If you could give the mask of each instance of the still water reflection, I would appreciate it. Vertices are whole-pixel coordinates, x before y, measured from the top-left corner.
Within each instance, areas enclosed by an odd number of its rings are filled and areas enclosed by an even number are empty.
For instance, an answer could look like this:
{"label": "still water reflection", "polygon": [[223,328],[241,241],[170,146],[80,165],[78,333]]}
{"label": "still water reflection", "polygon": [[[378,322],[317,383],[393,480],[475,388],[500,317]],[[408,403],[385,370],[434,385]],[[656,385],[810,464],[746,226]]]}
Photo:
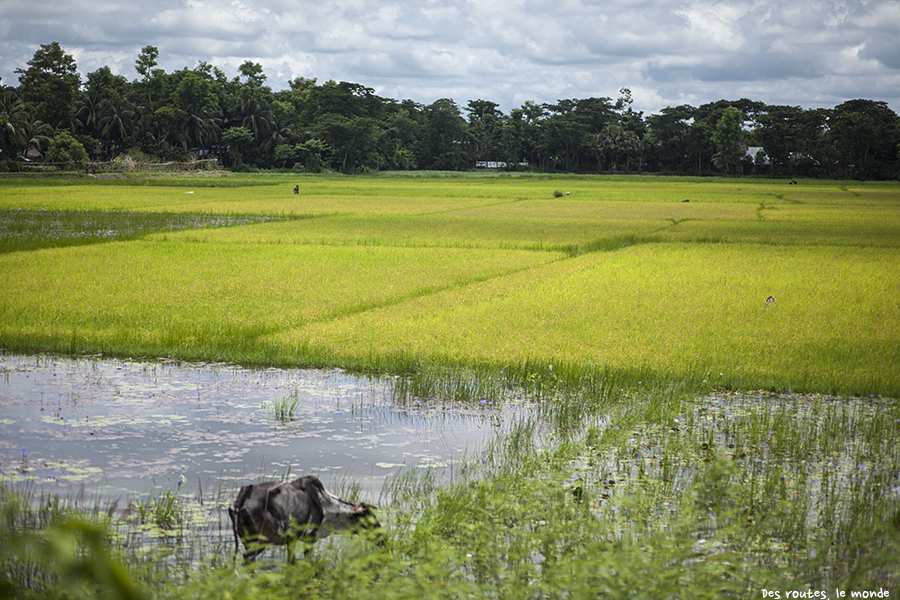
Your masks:
{"label": "still water reflection", "polygon": [[0,354],[0,478],[15,485],[49,488],[95,487],[103,493],[143,492],[185,484],[207,488],[302,474],[318,474],[328,486],[345,479],[360,485],[365,496],[377,496],[385,480],[402,468],[433,468],[438,479],[447,479],[464,455],[477,452],[494,431],[506,429],[519,412],[513,404],[465,406],[428,402],[392,403],[390,382],[360,378],[343,372],[281,369],[252,370],[234,366]]}

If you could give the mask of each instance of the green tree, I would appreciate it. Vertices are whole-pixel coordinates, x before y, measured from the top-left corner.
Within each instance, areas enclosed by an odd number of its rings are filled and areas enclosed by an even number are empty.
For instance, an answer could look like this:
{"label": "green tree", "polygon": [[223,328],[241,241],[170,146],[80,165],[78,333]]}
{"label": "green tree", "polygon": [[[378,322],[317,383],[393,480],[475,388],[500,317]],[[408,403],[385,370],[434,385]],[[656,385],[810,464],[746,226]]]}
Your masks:
{"label": "green tree", "polygon": [[757,118],[758,127],[756,131],[757,140],[764,149],[766,155],[776,169],[789,169],[791,153],[800,151],[801,124],[804,112],[802,108],[789,106],[768,106],[765,112],[761,113]]}
{"label": "green tree", "polygon": [[592,134],[575,112],[576,103],[572,100],[561,100],[555,105],[544,104],[548,115],[541,125],[541,151],[548,158],[543,167],[553,169],[561,168],[565,171],[571,171],[575,170],[581,154],[589,145],[589,140],[586,136]]}
{"label": "green tree", "polygon": [[480,99],[469,101],[466,110],[469,115],[468,121],[469,137],[472,146],[470,152],[473,161],[486,160],[498,160],[502,158],[499,154],[499,149],[504,118],[503,114],[499,109],[497,103]]}
{"label": "green tree", "polygon": [[75,117],[81,130],[87,134],[99,137],[100,128],[100,122],[104,105],[106,101],[101,91],[97,90],[89,90],[79,98],[76,107]]}
{"label": "green tree", "polygon": [[107,156],[113,155],[131,135],[134,127],[135,109],[130,98],[130,83],[122,76],[113,74],[107,66],[88,74],[84,92],[80,97],[76,105],[76,118],[81,136],[89,136],[98,140],[100,151]]}
{"label": "green tree", "polygon": [[303,163],[305,171],[311,173],[318,173],[323,171],[327,162],[330,150],[324,141],[317,139],[311,139],[295,146],[299,160]]}
{"label": "green tree", "polygon": [[215,110],[217,108],[211,80],[200,73],[185,70],[182,75],[173,93],[172,99],[175,107],[189,114],[198,114]]}
{"label": "green tree", "polygon": [[156,47],[149,45],[142,49],[135,63],[135,70],[141,75],[141,79],[137,87],[142,97],[146,97],[147,105],[147,113],[152,115],[156,108],[154,102],[154,97],[158,98],[164,96],[167,77],[163,69],[155,69],[159,55],[159,51]]}
{"label": "green tree", "polygon": [[436,101],[423,109],[423,130],[421,149],[421,153],[418,158],[420,165],[424,168],[428,168],[444,170],[462,170],[468,168],[470,160],[465,148],[468,134],[466,123],[457,104],[453,100],[444,98]]}
{"label": "green tree", "polygon": [[218,114],[219,110],[212,77],[208,72],[205,63],[201,63],[199,69],[191,71],[185,70],[179,73],[180,79],[172,95],[173,106],[181,112],[183,118],[179,120],[180,129],[176,140],[193,148],[208,148],[218,140],[220,131]]}
{"label": "green tree", "polygon": [[242,76],[247,78],[247,86],[258,88],[263,86],[267,76],[263,72],[263,67],[258,63],[254,63],[248,60],[240,65],[239,70]]}
{"label": "green tree", "polygon": [[70,126],[74,118],[75,110],[75,102],[78,97],[81,81],[73,55],[66,54],[58,42],[52,42],[41,46],[35,53],[26,70],[18,69],[20,85],[18,90],[24,99],[35,107],[35,115],[38,120],[48,123],[55,128]]}
{"label": "green tree", "polygon": [[897,145],[900,140],[900,120],[885,102],[858,99],[845,102],[832,109],[828,123],[830,136],[843,175],[850,175],[862,179],[884,179],[896,172],[896,153]]}
{"label": "green tree", "polygon": [[525,114],[521,107],[510,111],[509,115],[505,118],[500,126],[498,148],[498,158],[507,163],[507,166],[517,170],[524,161],[526,128]]}
{"label": "green tree", "polygon": [[560,99],[556,104],[545,104],[546,118],[541,121],[541,151],[546,158],[543,167],[568,171],[594,169],[595,165],[592,160],[597,137],[608,125],[616,120],[614,109],[609,98]]}
{"label": "green tree", "polygon": [[280,163],[283,168],[293,164],[297,157],[297,151],[295,147],[288,144],[277,144],[274,149],[274,157],[277,163]]}
{"label": "green tree", "polygon": [[405,170],[418,168],[418,154],[420,149],[423,132],[422,117],[422,107],[410,100],[404,100],[396,109],[383,125],[384,129],[380,141],[379,151],[382,157],[382,162],[385,168]]}
{"label": "green tree", "polygon": [[135,69],[142,77],[145,81],[151,77],[153,69],[158,64],[157,60],[159,56],[159,49],[151,45],[148,45],[142,48],[141,52],[135,62]]}
{"label": "green tree", "polygon": [[26,149],[31,127],[31,118],[25,102],[13,88],[0,88],[0,158],[9,160],[18,155]]}
{"label": "green tree", "polygon": [[53,141],[55,130],[50,124],[36,120],[31,123],[29,130],[29,137],[26,146],[33,146],[41,152],[49,148]]}
{"label": "green tree", "polygon": [[361,168],[368,169],[378,168],[378,157],[375,151],[381,131],[377,126],[375,119],[364,117],[353,117],[349,118],[339,114],[332,113],[322,117],[315,129],[331,149],[336,168],[343,172],[354,171]]}
{"label": "green tree", "polygon": [[624,144],[625,130],[620,123],[611,123],[601,132],[595,135],[597,150],[600,157],[600,166],[601,170],[607,169],[615,171],[617,167],[618,157]]}
{"label": "green tree", "polygon": [[102,111],[102,116],[99,122],[101,137],[106,140],[115,145],[123,145],[126,140],[130,137],[133,127],[134,110],[130,103],[125,98],[113,99],[106,102]]}
{"label": "green tree", "polygon": [[81,168],[89,159],[87,152],[82,144],[67,132],[64,131],[57,134],[49,148],[46,157],[48,162],[60,164],[64,170],[71,170]]}
{"label": "green tree", "polygon": [[262,142],[270,137],[270,133],[276,128],[274,114],[269,104],[254,95],[249,95],[242,99],[240,106],[241,125],[251,131],[257,144],[262,144]]}
{"label": "green tree", "polygon": [[235,165],[239,166],[243,164],[243,155],[245,148],[253,142],[253,135],[251,131],[245,127],[242,126],[238,127],[231,127],[222,132],[221,139],[222,143],[226,145],[229,157]]}
{"label": "green tree", "polygon": [[541,127],[545,114],[545,108],[532,101],[526,101],[522,106],[511,111],[508,126],[510,130],[506,134],[506,139],[512,141],[517,149],[515,153],[516,159],[524,158],[526,162],[533,166],[541,167]]}
{"label": "green tree", "polygon": [[310,106],[316,93],[316,78],[309,79],[298,77],[288,82],[290,90],[283,90],[275,93],[276,100],[289,104],[292,108],[297,124],[309,124],[303,118],[309,111]]}
{"label": "green tree", "polygon": [[647,117],[649,144],[658,169],[688,172],[696,163],[693,157],[699,149],[695,146],[691,123],[695,117],[696,109],[689,105],[682,105],[675,107],[669,107],[662,109],[658,115],[651,115]]}
{"label": "green tree", "polygon": [[718,120],[712,135],[712,140],[717,150],[713,158],[714,164],[724,171],[734,174],[737,166],[746,152],[746,148],[742,126],[743,122],[743,114],[737,109],[730,106],[723,111],[722,115]]}
{"label": "green tree", "polygon": [[124,76],[114,74],[108,66],[104,66],[88,74],[84,87],[87,94],[96,93],[101,100],[106,100],[114,102],[125,97],[128,93],[129,84],[127,80]]}
{"label": "green tree", "polygon": [[359,117],[381,119],[384,115],[382,99],[375,95],[373,89],[362,85],[353,83],[329,81],[311,91],[304,118],[307,123],[313,123],[326,114],[337,114],[348,118]]}
{"label": "green tree", "polygon": [[166,143],[174,143],[181,128],[181,123],[185,120],[186,116],[184,113],[171,106],[162,106],[153,113],[153,120],[156,132],[155,139],[160,145]]}

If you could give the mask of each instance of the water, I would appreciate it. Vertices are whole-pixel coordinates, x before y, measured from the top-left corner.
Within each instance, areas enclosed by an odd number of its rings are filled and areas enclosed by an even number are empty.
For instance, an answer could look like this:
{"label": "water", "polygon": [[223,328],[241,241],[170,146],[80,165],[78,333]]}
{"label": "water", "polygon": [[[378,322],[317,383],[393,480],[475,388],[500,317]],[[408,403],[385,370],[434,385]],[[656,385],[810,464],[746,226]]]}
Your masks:
{"label": "water", "polygon": [[[392,403],[390,381],[360,378],[341,371],[281,369],[252,370],[230,365],[205,365],[88,358],[0,354],[0,478],[17,486],[31,486],[42,492],[65,494],[65,490],[91,489],[107,497],[187,486],[203,489],[235,488],[245,483],[311,474],[318,475],[327,486],[339,488],[348,482],[359,487],[363,499],[376,499],[385,481],[402,469],[431,469],[438,480],[449,480],[459,462],[482,447],[494,431],[506,429],[521,413],[515,404],[467,406],[433,402]],[[294,405],[293,413],[279,417],[274,407]]]}

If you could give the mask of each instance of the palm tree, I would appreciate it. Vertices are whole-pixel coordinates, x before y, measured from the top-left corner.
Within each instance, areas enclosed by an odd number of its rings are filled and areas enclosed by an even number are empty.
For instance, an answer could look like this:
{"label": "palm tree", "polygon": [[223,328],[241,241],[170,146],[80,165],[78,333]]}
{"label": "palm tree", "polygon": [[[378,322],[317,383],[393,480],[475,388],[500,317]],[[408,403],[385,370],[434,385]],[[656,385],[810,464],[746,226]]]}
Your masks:
{"label": "palm tree", "polygon": [[181,129],[178,136],[179,141],[186,142],[191,148],[208,148],[219,139],[221,119],[217,111],[211,112],[205,109],[195,111],[191,110],[186,111],[185,118],[181,125]]}
{"label": "palm tree", "polygon": [[273,153],[275,148],[291,135],[292,129],[290,125],[281,123],[276,119],[272,123],[268,136],[260,140],[260,147],[263,152],[269,153]]}
{"label": "palm tree", "polygon": [[0,152],[3,152],[3,158],[9,158],[19,153],[26,148],[29,140],[31,125],[26,103],[12,88],[4,88],[0,94]]}
{"label": "palm tree", "polygon": [[76,104],[76,110],[75,117],[78,123],[88,135],[92,135],[99,138],[101,129],[100,122],[102,115],[102,111],[105,101],[100,92],[96,90],[92,90],[82,95]]}
{"label": "palm tree", "polygon": [[640,137],[635,131],[627,130],[624,134],[620,148],[626,155],[626,171],[630,171],[630,160],[633,155],[637,155],[642,158],[643,143]]}
{"label": "palm tree", "polygon": [[[618,156],[626,145],[626,133],[623,127],[617,123],[612,123],[604,128],[602,132],[596,136],[595,140],[597,151],[611,169],[615,170],[618,160]],[[612,152],[612,160],[607,160],[607,153]]]}
{"label": "palm tree", "polygon": [[135,112],[132,105],[125,99],[120,99],[116,101],[108,101],[104,103],[103,110],[103,115],[99,123],[101,131],[101,137],[111,142],[114,147],[122,143],[131,135],[133,128],[133,119]]}
{"label": "palm tree", "polygon": [[259,144],[263,140],[269,137],[270,133],[275,127],[275,121],[273,112],[268,104],[259,100],[254,96],[244,97],[241,102],[240,113],[242,118],[241,125],[253,133],[254,138]]}
{"label": "palm tree", "polygon": [[55,129],[48,123],[37,120],[32,123],[30,129],[29,137],[27,145],[32,146],[41,151],[46,150],[52,143],[55,136]]}

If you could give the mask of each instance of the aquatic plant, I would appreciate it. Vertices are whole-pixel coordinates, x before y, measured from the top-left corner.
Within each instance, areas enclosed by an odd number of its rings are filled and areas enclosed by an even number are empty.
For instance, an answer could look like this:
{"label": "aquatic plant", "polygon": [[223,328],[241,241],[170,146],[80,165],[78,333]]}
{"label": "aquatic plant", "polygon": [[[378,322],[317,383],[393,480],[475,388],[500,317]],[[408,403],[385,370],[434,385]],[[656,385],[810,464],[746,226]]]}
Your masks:
{"label": "aquatic plant", "polygon": [[283,423],[286,423],[294,420],[294,413],[301,402],[295,389],[293,392],[273,402],[270,406],[271,411],[275,419]]}
{"label": "aquatic plant", "polygon": [[151,525],[165,532],[176,532],[185,523],[179,497],[172,490],[168,490],[157,497],[146,500],[141,500],[135,503],[136,512],[142,525]]}

